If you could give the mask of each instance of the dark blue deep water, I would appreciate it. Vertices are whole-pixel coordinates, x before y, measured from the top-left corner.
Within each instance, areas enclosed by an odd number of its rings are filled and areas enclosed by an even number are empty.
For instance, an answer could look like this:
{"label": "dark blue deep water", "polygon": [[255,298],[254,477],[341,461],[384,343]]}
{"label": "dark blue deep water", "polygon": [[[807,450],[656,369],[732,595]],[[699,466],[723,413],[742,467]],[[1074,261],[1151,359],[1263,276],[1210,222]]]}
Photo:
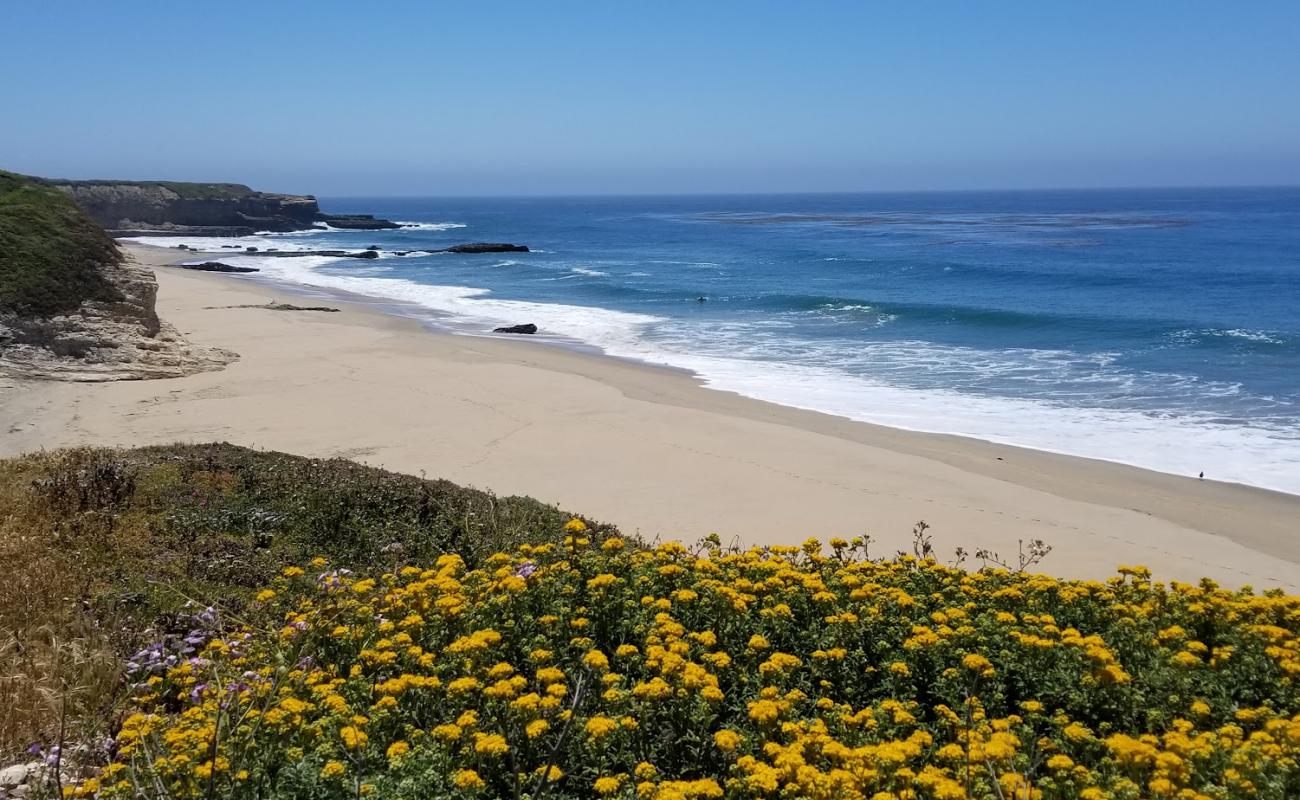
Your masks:
{"label": "dark blue deep water", "polygon": [[[264,269],[263,277],[407,301],[406,309],[461,332],[479,332],[501,323],[535,322],[549,334],[598,346],[609,353],[692,369],[709,385],[763,399],[906,428],[953,433],[1235,481],[1300,493],[1300,189],[1181,190],[525,199],[324,198],[326,211],[362,212],[424,225],[391,232],[330,232],[263,237],[268,247],[380,246],[386,253],[379,261],[248,258]],[[392,251],[443,246],[466,241],[520,242],[535,249],[527,254],[394,256]],[[196,242],[216,251],[227,241]]]}

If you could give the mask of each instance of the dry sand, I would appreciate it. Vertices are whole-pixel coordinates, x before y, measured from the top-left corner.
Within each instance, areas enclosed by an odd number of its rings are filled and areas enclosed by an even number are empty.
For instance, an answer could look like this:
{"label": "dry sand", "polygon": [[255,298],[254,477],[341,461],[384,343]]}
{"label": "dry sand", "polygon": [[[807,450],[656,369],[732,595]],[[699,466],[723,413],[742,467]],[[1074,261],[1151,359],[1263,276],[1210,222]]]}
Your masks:
{"label": "dry sand", "polygon": [[[237,277],[158,268],[160,314],[196,343],[235,350],[242,358],[224,370],[181,378],[99,384],[9,382],[0,392],[0,455],[79,444],[120,445],[218,440],[318,457],[340,456],[398,471],[440,477],[506,494],[527,494],[652,537],[694,539],[712,532],[747,543],[794,543],[806,538],[870,534],[880,555],[909,546],[914,522],[929,522],[940,554],[987,547],[1014,558],[1018,540],[1043,539],[1055,548],[1040,569],[1061,576],[1105,578],[1120,564],[1146,564],[1162,578],[1190,581],[1206,576],[1224,583],[1300,591],[1300,497],[956,437],[909,432],[788,408],[702,388],[687,374],[534,342],[440,334],[361,304],[332,301],[343,313],[290,312],[232,306],[279,300],[320,304]],[[176,258],[175,251],[132,247],[141,262],[155,267]]]}

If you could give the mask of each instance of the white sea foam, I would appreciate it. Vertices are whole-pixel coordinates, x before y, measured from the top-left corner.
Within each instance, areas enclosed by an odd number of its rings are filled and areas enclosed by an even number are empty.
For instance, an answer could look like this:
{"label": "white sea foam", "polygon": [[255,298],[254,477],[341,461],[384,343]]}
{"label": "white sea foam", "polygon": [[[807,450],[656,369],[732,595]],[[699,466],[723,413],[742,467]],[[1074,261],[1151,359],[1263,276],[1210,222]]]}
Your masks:
{"label": "white sea foam", "polygon": [[300,243],[273,237],[273,235],[257,235],[244,237],[196,237],[150,236],[128,237],[130,241],[142,244],[179,250],[179,245],[183,244],[193,250],[226,254],[241,253],[248,247],[255,247],[261,250],[273,249],[299,251],[321,249],[319,243]]}
{"label": "white sea foam", "polygon": [[1225,329],[1207,332],[1207,335],[1244,339],[1245,340],[1275,344],[1285,344],[1284,340],[1268,332],[1255,330],[1239,329]]}
{"label": "white sea foam", "polygon": [[440,231],[469,227],[465,224],[452,222],[415,222],[409,221],[395,220],[393,221],[404,227],[401,229],[435,231]]}
{"label": "white sea foam", "polygon": [[592,269],[580,267],[574,267],[569,271],[576,274],[594,277],[607,277],[611,273]]}
{"label": "white sea foam", "polygon": [[1225,338],[1279,345],[1286,344],[1286,340],[1279,334],[1275,332],[1235,328],[1229,329],[1206,328],[1208,329],[1185,329],[1174,332],[1170,337],[1180,342],[1193,342],[1210,338]]}
{"label": "white sea foam", "polygon": [[499,325],[532,322],[546,333],[595,344],[606,341],[635,340],[637,330],[660,319],[652,316],[588,307],[497,299],[486,289],[458,286],[431,285],[403,279],[372,277],[362,272],[373,265],[339,274],[320,270],[326,266],[338,266],[347,259],[313,256],[289,258],[260,257],[256,254],[241,255],[226,260],[232,264],[257,267],[262,278],[403,302],[432,311],[452,315],[469,328],[487,331]]}
{"label": "white sea foam", "polygon": [[1178,417],[1134,411],[1073,407],[1045,401],[981,396],[951,390],[905,388],[827,368],[789,363],[647,352],[637,347],[608,349],[612,352],[696,371],[707,386],[786,405],[909,430],[970,436],[985,440],[1117,462],[1190,476],[1204,470],[1210,478],[1244,483],[1300,494],[1300,434],[1290,432],[1222,423],[1210,418]]}

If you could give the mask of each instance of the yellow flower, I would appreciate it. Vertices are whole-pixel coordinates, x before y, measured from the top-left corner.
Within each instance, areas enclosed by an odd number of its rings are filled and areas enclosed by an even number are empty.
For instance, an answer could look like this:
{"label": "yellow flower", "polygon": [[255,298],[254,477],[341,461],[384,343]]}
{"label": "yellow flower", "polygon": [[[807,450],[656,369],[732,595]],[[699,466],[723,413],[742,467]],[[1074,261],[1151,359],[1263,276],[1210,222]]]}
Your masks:
{"label": "yellow flower", "polygon": [[410,746],[408,742],[404,741],[396,741],[387,748],[386,755],[391,760],[397,759],[409,752]]}
{"label": "yellow flower", "polygon": [[453,782],[457,788],[464,790],[479,790],[485,787],[485,783],[475,770],[469,769],[461,769],[454,773],[453,778]]}
{"label": "yellow flower", "polygon": [[330,760],[325,764],[320,773],[321,777],[327,779],[333,778],[344,774],[346,768],[344,764],[336,760]]}
{"label": "yellow flower", "polygon": [[505,738],[499,734],[493,734],[475,733],[475,752],[484,756],[495,757],[503,755],[509,751],[509,748]]}
{"label": "yellow flower", "polygon": [[534,739],[542,735],[550,728],[550,724],[546,720],[540,719],[529,722],[525,727],[525,732],[528,739]]}
{"label": "yellow flower", "polygon": [[368,737],[366,733],[358,728],[353,726],[345,726],[340,731],[340,737],[345,747],[353,750],[363,748],[368,742]]}
{"label": "yellow flower", "polygon": [[982,677],[990,677],[994,675],[995,671],[988,659],[981,655],[976,653],[967,653],[962,660],[962,664],[966,669],[976,673]]}
{"label": "yellow flower", "polygon": [[593,589],[602,589],[613,585],[619,580],[615,575],[608,573],[603,573],[595,576],[587,581],[588,588]]}
{"label": "yellow flower", "polygon": [[607,717],[595,716],[588,720],[585,726],[586,733],[594,740],[598,740],[616,731],[619,727],[616,721]]}
{"label": "yellow flower", "polygon": [[596,779],[593,784],[593,789],[598,795],[605,796],[613,794],[619,790],[621,782],[618,778],[614,777],[603,776]]}
{"label": "yellow flower", "polygon": [[727,729],[717,731],[714,735],[714,740],[717,747],[724,752],[731,753],[740,745],[741,737],[734,731]]}
{"label": "yellow flower", "polygon": [[906,663],[899,661],[894,661],[889,666],[889,671],[893,674],[901,676],[906,676],[910,675],[910,668]]}
{"label": "yellow flower", "polygon": [[760,723],[769,723],[774,721],[780,716],[780,706],[775,702],[771,700],[761,700],[749,703],[748,710],[748,716],[753,720]]}
{"label": "yellow flower", "polygon": [[1070,757],[1063,754],[1057,754],[1050,757],[1047,761],[1048,768],[1057,771],[1069,770],[1074,766],[1074,762]]}
{"label": "yellow flower", "polygon": [[575,533],[580,533],[587,530],[587,526],[580,518],[572,518],[565,524],[564,529],[566,532]]}

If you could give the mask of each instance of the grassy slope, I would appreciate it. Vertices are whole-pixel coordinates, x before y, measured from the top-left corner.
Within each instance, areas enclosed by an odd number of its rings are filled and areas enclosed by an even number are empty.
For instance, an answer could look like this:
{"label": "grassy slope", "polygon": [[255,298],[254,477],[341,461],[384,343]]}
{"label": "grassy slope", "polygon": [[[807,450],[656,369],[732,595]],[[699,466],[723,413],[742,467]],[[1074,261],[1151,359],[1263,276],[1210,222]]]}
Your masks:
{"label": "grassy slope", "polygon": [[572,515],[528,498],[501,498],[446,482],[399,475],[341,460],[321,461],[218,444],[125,450],[75,450],[0,461],[0,564],[6,565],[0,585],[0,757],[53,734],[59,720],[58,692],[72,696],[71,714],[91,722],[108,720],[119,693],[120,662],[189,601],[219,604],[236,615],[253,590],[267,583],[285,563],[302,563],[318,554],[360,570],[410,561],[428,562],[445,552],[457,552],[473,565],[485,554],[556,533]]}
{"label": "grassy slope", "polygon": [[62,192],[34,183],[12,173],[0,171],[0,312],[15,312],[22,315],[47,316],[76,309],[84,300],[118,300],[118,293],[104,278],[100,271],[101,265],[119,263],[121,256],[114,242]]}

